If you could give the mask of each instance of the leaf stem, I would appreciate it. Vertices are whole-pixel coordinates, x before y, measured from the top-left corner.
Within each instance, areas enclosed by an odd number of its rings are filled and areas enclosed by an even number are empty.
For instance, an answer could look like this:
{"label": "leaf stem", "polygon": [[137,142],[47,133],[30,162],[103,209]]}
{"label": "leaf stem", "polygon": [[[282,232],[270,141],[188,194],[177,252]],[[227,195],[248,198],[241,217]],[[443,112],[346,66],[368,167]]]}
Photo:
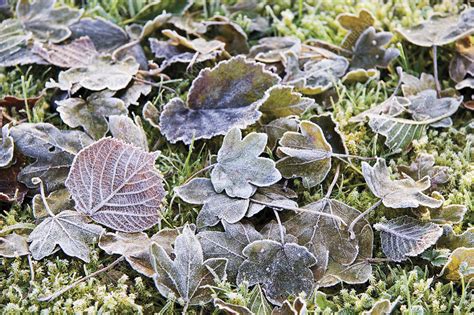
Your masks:
{"label": "leaf stem", "polygon": [[283,227],[277,210],[273,209],[274,214],[278,223],[279,227],[281,242],[283,244],[285,244],[285,241]]}
{"label": "leaf stem", "polygon": [[337,158],[343,162],[345,163],[360,175],[363,176],[363,173],[355,166],[350,162],[340,157],[336,156],[336,158]]}
{"label": "leaf stem", "polygon": [[40,186],[40,195],[46,210],[49,216],[54,217],[55,217],[55,215],[50,208],[46,198],[44,186],[42,179],[38,177],[36,177],[32,179],[32,182],[35,184],[39,184]]}
{"label": "leaf stem", "polygon": [[334,176],[333,180],[328,188],[328,190],[325,196],[325,198],[329,198],[337,182],[339,176],[340,166],[341,165],[337,165],[337,167]]}
{"label": "leaf stem", "polygon": [[376,157],[364,157],[355,155],[345,154],[332,153],[331,155],[335,157],[342,158],[353,158],[361,160],[375,160],[378,158]]}
{"label": "leaf stem", "polygon": [[112,268],[119,263],[124,260],[124,256],[120,257],[110,264],[78,280],[58,291],[48,296],[38,297],[38,301],[43,302],[47,302],[52,300],[58,297],[64,293],[75,287],[82,282],[87,280],[88,279],[108,270]]}
{"label": "leaf stem", "polygon": [[198,171],[197,171],[188,178],[183,184],[186,184],[187,183],[192,179],[199,174],[200,174],[210,169],[216,165],[216,163],[212,163],[214,164],[211,164]]}
{"label": "leaf stem", "polygon": [[349,226],[348,230],[350,234],[350,238],[352,239],[356,239],[355,238],[354,228],[358,221],[359,221],[369,213],[380,205],[382,201],[382,199],[379,199],[378,201],[366,210],[358,215],[351,223]]}
{"label": "leaf stem", "polygon": [[441,95],[441,88],[438,76],[437,54],[437,46],[435,45],[432,46],[433,64],[433,71],[435,82],[436,89],[438,97],[442,96]]}

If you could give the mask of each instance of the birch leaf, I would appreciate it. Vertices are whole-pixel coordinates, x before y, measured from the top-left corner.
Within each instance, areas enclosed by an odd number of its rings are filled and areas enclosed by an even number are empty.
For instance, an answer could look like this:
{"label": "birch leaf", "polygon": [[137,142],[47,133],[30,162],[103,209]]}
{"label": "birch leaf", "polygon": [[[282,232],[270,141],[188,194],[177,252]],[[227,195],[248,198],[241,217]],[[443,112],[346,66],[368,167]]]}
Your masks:
{"label": "birch leaf", "polygon": [[14,139],[16,147],[20,153],[37,160],[23,169],[18,176],[19,181],[20,181],[30,188],[36,188],[36,185],[32,183],[31,179],[35,177],[40,177],[45,184],[48,191],[52,191],[62,187],[66,178],[75,155],[83,148],[93,142],[91,138],[81,131],[60,130],[48,123],[23,123],[10,129],[11,135]]}
{"label": "birch leaf", "polygon": [[443,202],[442,200],[437,200],[422,193],[422,192],[431,186],[429,177],[425,177],[418,181],[408,178],[397,180],[391,180],[388,167],[387,167],[384,159],[378,159],[374,166],[372,167],[366,162],[362,162],[362,171],[367,184],[374,195],[382,199],[384,206],[392,208],[416,208],[420,206],[424,206],[432,208],[439,208]]}
{"label": "birch leaf", "polygon": [[278,142],[283,136],[285,132],[289,131],[298,132],[299,121],[294,117],[285,117],[283,118],[276,119],[263,126],[264,130],[268,137],[267,146],[269,148],[272,150],[275,148]]}
{"label": "birch leaf", "polygon": [[99,139],[104,137],[108,130],[108,124],[106,118],[113,115],[127,115],[128,111],[123,101],[117,98],[113,97],[114,91],[105,90],[99,92],[93,93],[85,99],[79,98],[69,98],[65,100],[56,102],[58,106],[57,110],[60,114],[62,121],[72,128],[75,128],[81,126],[89,135],[95,139]]}
{"label": "birch leaf", "polygon": [[267,89],[278,83],[280,79],[275,75],[265,70],[262,65],[251,62],[242,57],[235,57],[229,60],[219,63],[215,68],[202,70],[193,83],[188,95],[187,104],[178,98],[174,98],[165,106],[160,118],[161,131],[166,138],[173,143],[181,141],[187,144],[191,143],[192,139],[208,139],[218,135],[226,134],[232,127],[244,128],[258,120],[262,114],[258,110]]}
{"label": "birch leaf", "polygon": [[247,217],[251,217],[255,215],[264,209],[267,205],[259,204],[258,201],[277,206],[290,207],[298,207],[297,203],[290,199],[295,199],[299,196],[292,190],[281,185],[277,184],[267,187],[258,188],[256,192],[252,197],[248,211],[246,215]]}
{"label": "birch leaf", "polygon": [[474,248],[474,227],[468,228],[467,230],[460,234],[455,233],[452,226],[448,225],[443,225],[443,235],[441,236],[436,244],[436,248],[446,248],[452,250],[462,247],[470,248]]}
{"label": "birch leaf", "polygon": [[459,16],[454,15],[448,16],[434,15],[428,20],[408,29],[401,29],[397,30],[406,40],[418,46],[428,47],[435,46],[442,46],[448,44],[473,33],[474,31],[474,8],[468,8],[462,12]]}
{"label": "birch leaf", "polygon": [[313,187],[323,181],[327,175],[331,167],[331,162],[332,148],[326,140],[320,127],[309,121],[302,121],[300,124],[300,133],[292,132],[286,132],[280,141],[280,146],[277,150],[277,155],[283,158],[277,162],[277,167],[284,177],[289,179],[299,177],[303,178],[303,185],[307,188]]}
{"label": "birch leaf", "polygon": [[224,138],[223,143],[218,152],[216,165],[211,172],[211,181],[216,192],[220,193],[225,191],[228,196],[232,197],[249,198],[255,191],[255,187],[264,187],[272,185],[280,180],[281,176],[273,161],[267,158],[259,157],[263,152],[267,142],[267,138],[266,134],[258,133],[251,133],[242,139],[241,131],[237,128],[232,128]]}
{"label": "birch leaf", "polygon": [[113,115],[109,117],[109,127],[110,131],[114,138],[118,139],[141,148],[146,151],[148,151],[148,146],[147,137],[144,130],[139,116],[135,116],[134,120],[126,116],[122,115]]}
{"label": "birch leaf", "polygon": [[216,193],[211,182],[211,180],[203,178],[195,178],[188,183],[175,189],[176,194],[184,201],[191,204],[203,204],[203,206],[197,217],[197,227],[212,226],[217,224],[221,221],[225,221],[229,223],[235,223],[241,220],[245,215],[249,206],[249,199],[232,198],[224,194],[220,194]]}
{"label": "birch leaf", "polygon": [[449,167],[445,166],[435,166],[435,159],[433,155],[424,153],[420,153],[412,163],[408,166],[404,165],[398,166],[398,171],[403,173],[409,176],[415,180],[421,180],[424,176],[429,176],[431,181],[431,188],[436,188],[437,185],[443,184],[449,181]]}
{"label": "birch leaf", "polygon": [[154,167],[154,163],[159,153],[149,153],[139,148],[115,139],[105,138],[94,143],[83,150],[75,157],[68,177],[65,183],[75,202],[76,210],[87,215],[96,222],[116,230],[124,232],[138,232],[148,229],[159,222],[160,216],[158,212],[165,194],[161,175]]}
{"label": "birch leaf", "polygon": [[405,260],[409,257],[417,256],[431,246],[434,245],[443,233],[443,229],[432,223],[424,223],[408,216],[402,216],[384,223],[378,223],[374,225],[375,229],[381,232],[382,250],[387,257],[397,262]]}
{"label": "birch leaf", "polygon": [[154,280],[157,288],[161,295],[167,298],[177,298],[179,303],[186,306],[204,304],[211,301],[213,290],[206,286],[215,285],[216,281],[224,278],[227,261],[226,259],[216,258],[204,260],[202,248],[195,234],[191,230],[189,226],[185,226],[182,234],[176,238],[174,250],[175,257],[173,261],[163,247],[157,244],[152,244],[151,248],[152,264],[155,271]]}
{"label": "birch leaf", "polygon": [[29,254],[28,246],[26,237],[15,233],[13,233],[8,235],[0,237],[0,256],[3,257],[12,258],[27,255]]}
{"label": "birch leaf", "polygon": [[89,37],[96,49],[101,52],[111,52],[129,42],[129,37],[123,29],[116,25],[100,17],[94,18],[82,18],[77,22],[70,26],[70,30],[72,31],[71,38],[76,40],[85,36]]}
{"label": "birch leaf", "polygon": [[[469,248],[461,247],[454,250],[449,258],[448,263],[444,267],[441,272],[448,280],[453,281],[457,281],[461,280],[461,268],[463,267],[466,269],[474,269],[474,248]],[[470,274],[464,275],[464,279],[468,284],[474,277],[474,273],[471,272]]]}
{"label": "birch leaf", "polygon": [[227,273],[230,280],[234,281],[237,276],[238,270],[240,266],[246,258],[242,253],[242,251],[246,246],[254,241],[259,240],[263,238],[261,234],[255,230],[253,226],[247,223],[239,223],[231,224],[223,222],[225,232],[215,231],[204,231],[197,234],[197,236],[202,246],[205,259],[214,258],[225,258],[228,260]]}
{"label": "birch leaf", "polygon": [[58,245],[62,249],[64,253],[70,256],[79,258],[85,262],[90,262],[89,254],[90,252],[88,245],[95,241],[105,230],[100,226],[88,223],[88,219],[83,215],[75,211],[65,210],[53,216],[45,219],[29,234],[30,250],[34,259],[39,260],[52,254]]}
{"label": "birch leaf", "polygon": [[341,44],[341,47],[345,49],[351,50],[358,40],[363,32],[368,28],[374,25],[375,19],[369,11],[362,9],[357,15],[345,13],[338,15],[336,19],[342,27],[348,31]]}
{"label": "birch leaf", "polygon": [[351,68],[356,69],[360,68],[365,69],[373,69],[379,67],[386,68],[392,60],[399,56],[400,52],[395,48],[384,48],[390,41],[393,36],[390,32],[376,32],[374,27],[369,27],[361,34],[356,43],[353,51],[353,55],[351,63]]}
{"label": "birch leaf", "polygon": [[281,306],[289,295],[298,295],[303,292],[309,295],[312,291],[313,287],[313,276],[310,267],[316,264],[316,259],[305,247],[292,243],[288,243],[282,244],[272,240],[257,240],[245,247],[243,251],[244,256],[247,258],[240,267],[236,282],[240,283],[245,280],[249,282],[249,285],[262,284],[263,289],[268,299],[273,303]]}
{"label": "birch leaf", "polygon": [[10,135],[10,131],[9,128],[11,127],[7,124],[2,127],[2,136],[0,150],[0,168],[4,168],[10,166],[13,161],[14,155],[14,141],[12,137]]}

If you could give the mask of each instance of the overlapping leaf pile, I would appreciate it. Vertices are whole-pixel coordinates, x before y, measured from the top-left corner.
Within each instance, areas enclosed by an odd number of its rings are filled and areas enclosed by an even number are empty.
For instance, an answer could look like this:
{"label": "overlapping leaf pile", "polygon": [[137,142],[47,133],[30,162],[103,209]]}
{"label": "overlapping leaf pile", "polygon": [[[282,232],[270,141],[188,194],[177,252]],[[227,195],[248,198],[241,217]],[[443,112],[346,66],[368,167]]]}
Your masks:
{"label": "overlapping leaf pile", "polygon": [[[456,55],[449,68],[457,90],[440,91],[437,75],[424,74],[419,78],[400,71],[400,88],[380,104],[351,118],[351,124],[368,124],[372,131],[385,137],[386,158],[349,156],[344,137],[329,107],[317,103],[342,85],[379,79],[400,52],[389,46],[393,35],[375,28],[376,20],[369,11],[339,15],[338,22],[348,33],[339,47],[318,41],[303,42],[293,37],[263,37],[249,49],[247,35],[240,26],[224,16],[216,16],[207,20],[185,20],[192,1],[181,1],[173,6],[168,0],[149,4],[132,19],[126,30],[104,19],[83,17],[80,10],[56,6],[54,0],[20,0],[14,17],[0,23],[0,67],[31,64],[47,65],[59,71],[46,85],[43,97],[51,101],[65,128],[48,123],[15,122],[3,125],[0,151],[1,201],[22,204],[28,191],[31,195],[35,226],[30,234],[5,233],[0,240],[0,255],[6,257],[29,255],[36,260],[61,252],[89,263],[91,243],[96,242],[105,253],[125,259],[133,269],[153,279],[159,293],[187,308],[212,302],[216,307],[233,314],[270,313],[274,304],[274,314],[304,314],[307,305],[302,297],[310,297],[317,289],[342,283],[357,284],[368,282],[374,261],[374,228],[380,235],[381,249],[389,261],[400,262],[419,255],[432,246],[453,251],[442,272],[450,281],[472,276],[473,229],[457,235],[451,225],[461,223],[467,208],[463,205],[446,204],[436,189],[450,180],[449,167],[435,166],[435,157],[422,152],[411,165],[398,165],[393,176],[387,163],[394,167],[393,155],[411,150],[414,141],[422,138],[428,128],[451,128],[455,112],[473,107],[465,91],[473,89],[474,63],[469,34],[474,33],[474,9],[467,9],[457,17],[434,18],[412,29],[400,30],[401,35],[416,46],[435,47],[456,41]],[[176,146],[207,142],[212,150],[216,143],[211,139],[224,136],[207,178],[193,176],[166,193],[162,174],[154,167],[157,160],[168,158],[151,149],[140,115],[154,134],[162,134],[160,141]],[[357,209],[333,197],[336,184],[343,182],[344,166],[363,159],[361,173],[369,190],[380,200],[369,209]],[[165,195],[170,200],[181,199],[180,204],[201,205],[195,221],[173,229],[160,229],[150,237],[145,231],[157,226],[166,215]],[[206,67],[194,78],[185,98],[176,96],[161,104],[153,98],[152,87],[167,92],[165,80],[178,79],[195,66]],[[227,282],[254,288],[248,306],[223,302],[213,288]],[[369,222],[365,215],[383,205],[395,213],[389,221]],[[300,193],[313,192],[320,186],[325,196],[303,205]],[[373,309],[393,309],[389,300],[381,300]]]}

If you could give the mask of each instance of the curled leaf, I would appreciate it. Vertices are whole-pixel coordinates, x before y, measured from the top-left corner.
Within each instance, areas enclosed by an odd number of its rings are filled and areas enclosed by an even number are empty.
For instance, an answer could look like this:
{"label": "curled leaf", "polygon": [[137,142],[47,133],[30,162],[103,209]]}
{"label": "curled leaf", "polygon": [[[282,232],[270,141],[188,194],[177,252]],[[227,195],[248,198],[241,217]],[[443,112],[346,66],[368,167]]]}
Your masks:
{"label": "curled leaf", "polygon": [[264,204],[271,204],[276,206],[274,207],[282,206],[283,208],[288,207],[298,207],[298,205],[295,201],[291,200],[297,198],[297,194],[292,190],[290,188],[284,187],[281,185],[276,184],[271,186],[258,188],[255,194],[251,198],[250,206],[246,215],[247,217],[251,217],[263,210],[267,206]]}
{"label": "curled leaf", "polygon": [[436,186],[448,182],[449,178],[449,167],[443,166],[435,166],[435,159],[433,155],[425,153],[420,153],[412,163],[408,166],[404,165],[398,166],[398,171],[403,173],[409,176],[415,180],[419,180],[426,176],[429,176],[431,181],[431,188],[436,188]]}
{"label": "curled leaf", "polygon": [[450,63],[449,68],[449,73],[452,80],[458,83],[465,79],[468,74],[474,75],[474,47],[469,36],[456,40],[456,54]]}
{"label": "curled leaf", "polygon": [[123,115],[113,115],[109,117],[109,128],[111,133],[113,137],[141,148],[146,151],[148,151],[148,145],[147,138],[140,119],[139,116],[135,116],[135,120]]}
{"label": "curled leaf", "polygon": [[149,153],[139,148],[115,139],[106,138],[92,144],[80,152],[74,159],[71,170],[65,183],[75,202],[76,210],[87,215],[96,222],[119,231],[128,232],[137,232],[145,230],[159,223],[160,217],[158,212],[165,194],[161,175],[153,166],[158,153]]}
{"label": "curled leaf", "polygon": [[443,235],[441,236],[436,244],[436,248],[446,248],[452,250],[462,247],[470,248],[474,248],[474,228],[468,228],[467,230],[460,234],[455,233],[452,226],[448,225],[443,225]]}
{"label": "curled leaf", "polygon": [[29,254],[29,251],[26,237],[15,233],[0,237],[0,256],[3,257],[12,258],[27,255]]}
{"label": "curled leaf", "polygon": [[301,42],[298,38],[292,37],[266,37],[259,40],[258,44],[254,46],[250,49],[249,57],[261,62],[268,63],[274,63],[282,61],[282,56],[287,55],[290,51],[298,55],[301,50]]}
{"label": "curled leaf", "polygon": [[324,137],[330,145],[334,153],[341,154],[347,154],[348,150],[345,143],[344,136],[339,127],[338,122],[334,120],[332,114],[329,112],[320,115],[312,116],[310,119],[310,121],[318,125],[321,129],[323,131]]}
{"label": "curled leaf", "polygon": [[[407,110],[412,116],[415,121],[424,121],[441,117],[446,116],[447,113],[452,113],[458,108],[462,98],[444,97],[446,98],[437,98],[437,91],[430,89],[419,93],[415,96],[410,98],[411,103],[408,105]],[[452,124],[452,118],[447,117],[430,124],[431,127],[450,127]]]}
{"label": "curled leaf", "polygon": [[213,38],[221,41],[225,43],[225,50],[233,55],[243,54],[247,54],[249,51],[249,47],[247,41],[247,36],[244,30],[238,24],[223,16],[215,16],[210,20],[203,23],[207,29],[204,35],[208,38]]}
{"label": "curled leaf", "polygon": [[[474,267],[474,248],[468,248],[462,247],[454,250],[449,258],[448,263],[444,267],[441,272],[448,280],[455,281],[459,281],[463,275],[464,281],[469,282],[474,277],[474,273],[472,271]],[[463,270],[470,269],[471,271],[464,275],[462,273]]]}

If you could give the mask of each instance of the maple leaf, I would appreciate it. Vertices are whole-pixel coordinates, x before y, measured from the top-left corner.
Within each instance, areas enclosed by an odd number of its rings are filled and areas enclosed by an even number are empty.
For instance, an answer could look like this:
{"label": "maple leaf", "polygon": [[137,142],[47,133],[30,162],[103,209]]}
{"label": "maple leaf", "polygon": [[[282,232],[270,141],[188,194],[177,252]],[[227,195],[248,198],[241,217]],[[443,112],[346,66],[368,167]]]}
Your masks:
{"label": "maple leaf", "polygon": [[137,232],[145,230],[157,224],[160,218],[158,211],[165,194],[161,175],[154,167],[154,162],[159,153],[149,153],[139,148],[115,139],[104,138],[87,147],[76,156],[65,184],[75,202],[75,208],[80,212],[91,217],[94,221],[119,231],[128,232]]}

